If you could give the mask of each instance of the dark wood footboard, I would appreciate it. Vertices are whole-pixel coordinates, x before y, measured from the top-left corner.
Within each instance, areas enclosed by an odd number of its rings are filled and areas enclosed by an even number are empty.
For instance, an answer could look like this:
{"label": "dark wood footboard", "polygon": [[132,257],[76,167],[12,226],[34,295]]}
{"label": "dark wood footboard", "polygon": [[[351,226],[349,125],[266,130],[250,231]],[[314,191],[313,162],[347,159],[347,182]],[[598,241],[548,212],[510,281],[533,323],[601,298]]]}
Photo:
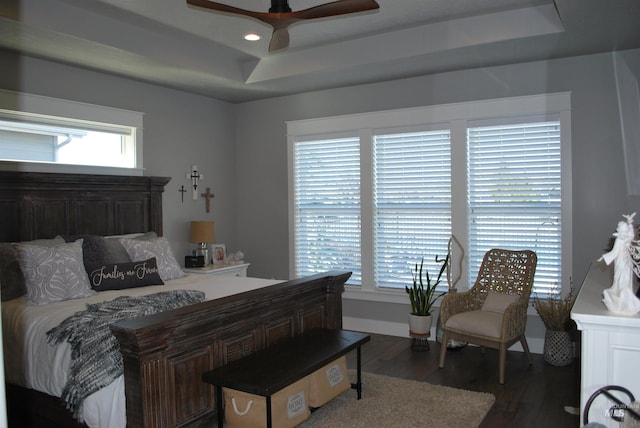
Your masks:
{"label": "dark wood footboard", "polygon": [[342,306],[341,295],[350,273],[336,271],[281,283],[271,286],[147,317],[116,323],[111,328],[119,341],[124,361],[127,420],[128,427],[172,427],[196,424],[201,420],[212,420],[215,410],[214,388],[201,381],[202,373],[257,351],[313,327],[338,329],[342,327]]}
{"label": "dark wood footboard", "polygon": [[[201,374],[225,363],[254,352],[287,337],[295,335],[311,327],[342,328],[342,293],[350,272],[329,272],[268,287],[144,318],[116,324],[112,329],[119,340],[124,360],[127,413],[127,426],[132,427],[169,427],[199,425],[202,420],[213,419],[215,399],[212,387],[201,381]],[[162,235],[162,193],[169,177],[130,177],[101,175],[30,173],[0,171],[0,241],[21,241],[53,237],[58,234],[90,234],[105,235],[152,231]],[[55,397],[11,385],[9,412],[14,426],[78,426]]]}

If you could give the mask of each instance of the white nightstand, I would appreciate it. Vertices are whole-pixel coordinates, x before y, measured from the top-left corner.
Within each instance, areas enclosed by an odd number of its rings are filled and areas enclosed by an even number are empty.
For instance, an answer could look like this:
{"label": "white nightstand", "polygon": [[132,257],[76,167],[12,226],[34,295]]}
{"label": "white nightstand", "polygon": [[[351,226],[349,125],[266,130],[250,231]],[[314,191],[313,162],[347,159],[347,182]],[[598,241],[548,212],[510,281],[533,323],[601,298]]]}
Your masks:
{"label": "white nightstand", "polygon": [[219,265],[213,264],[206,267],[200,268],[184,268],[184,271],[188,273],[217,275],[226,276],[247,277],[247,270],[251,263],[240,263],[242,264],[226,265]]}

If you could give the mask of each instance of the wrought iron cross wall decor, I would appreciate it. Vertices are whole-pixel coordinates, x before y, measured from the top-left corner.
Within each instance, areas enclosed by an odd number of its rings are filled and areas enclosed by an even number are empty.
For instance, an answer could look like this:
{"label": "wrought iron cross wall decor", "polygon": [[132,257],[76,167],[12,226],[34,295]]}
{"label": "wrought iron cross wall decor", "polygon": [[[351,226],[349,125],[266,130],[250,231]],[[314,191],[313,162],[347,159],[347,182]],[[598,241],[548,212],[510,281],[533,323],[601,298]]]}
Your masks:
{"label": "wrought iron cross wall decor", "polygon": [[197,188],[200,180],[204,179],[204,175],[198,172],[198,168],[197,165],[192,165],[191,171],[186,174],[186,178],[191,180],[192,186],[192,199],[197,201],[198,197]]}

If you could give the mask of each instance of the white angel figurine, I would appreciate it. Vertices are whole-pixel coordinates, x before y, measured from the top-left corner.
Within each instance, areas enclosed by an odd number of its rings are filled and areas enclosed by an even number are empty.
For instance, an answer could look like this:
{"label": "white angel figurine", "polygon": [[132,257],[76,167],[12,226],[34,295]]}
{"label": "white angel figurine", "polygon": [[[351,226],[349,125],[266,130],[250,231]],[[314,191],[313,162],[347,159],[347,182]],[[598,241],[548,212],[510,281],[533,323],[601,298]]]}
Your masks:
{"label": "white angel figurine", "polygon": [[624,215],[627,221],[619,221],[616,231],[613,235],[615,239],[612,249],[600,258],[608,265],[615,261],[614,268],[614,276],[612,286],[603,292],[603,301],[609,310],[613,312],[629,315],[637,314],[640,310],[640,300],[634,295],[633,285],[634,275],[640,275],[640,242],[635,239],[635,231],[633,223],[633,219],[636,213],[629,215]]}

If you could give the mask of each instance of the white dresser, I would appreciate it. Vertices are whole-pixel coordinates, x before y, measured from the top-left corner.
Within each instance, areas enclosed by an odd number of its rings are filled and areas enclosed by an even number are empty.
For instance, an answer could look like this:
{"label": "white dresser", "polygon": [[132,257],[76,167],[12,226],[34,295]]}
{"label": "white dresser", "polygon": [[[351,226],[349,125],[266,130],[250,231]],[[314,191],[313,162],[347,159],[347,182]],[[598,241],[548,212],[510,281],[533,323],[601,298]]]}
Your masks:
{"label": "white dresser", "polygon": [[189,273],[230,276],[246,277],[248,268],[250,265],[250,263],[240,263],[242,264],[224,265],[210,265],[206,267],[200,268],[184,268],[184,271]]}
{"label": "white dresser", "polygon": [[[594,261],[591,266],[570,315],[582,332],[581,361],[581,427],[584,423],[583,414],[585,404],[594,391],[604,386],[617,385],[628,389],[640,402],[640,315],[629,316],[621,315],[608,311],[602,300],[602,291],[611,286],[613,275],[613,266],[607,266],[604,262]],[[605,415],[606,410],[615,404],[601,394],[591,405],[589,413],[589,422],[599,422],[611,427],[620,425]],[[615,395],[626,404],[629,400],[627,395],[618,392]]]}

